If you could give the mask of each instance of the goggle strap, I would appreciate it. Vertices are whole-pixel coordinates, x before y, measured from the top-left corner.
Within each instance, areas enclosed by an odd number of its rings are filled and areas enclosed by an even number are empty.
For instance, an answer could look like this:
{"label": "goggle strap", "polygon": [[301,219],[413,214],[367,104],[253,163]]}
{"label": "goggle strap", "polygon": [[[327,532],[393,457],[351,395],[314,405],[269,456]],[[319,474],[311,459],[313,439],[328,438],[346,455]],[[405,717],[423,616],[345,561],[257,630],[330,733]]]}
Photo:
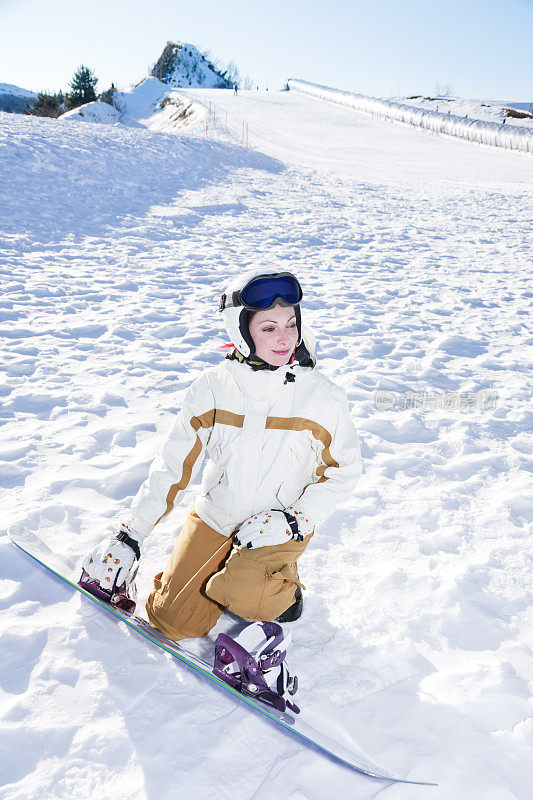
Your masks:
{"label": "goggle strap", "polygon": [[221,296],[219,307],[219,311],[223,311],[227,307],[236,307],[242,305],[242,303],[239,298],[239,291],[234,291],[229,299],[225,293]]}

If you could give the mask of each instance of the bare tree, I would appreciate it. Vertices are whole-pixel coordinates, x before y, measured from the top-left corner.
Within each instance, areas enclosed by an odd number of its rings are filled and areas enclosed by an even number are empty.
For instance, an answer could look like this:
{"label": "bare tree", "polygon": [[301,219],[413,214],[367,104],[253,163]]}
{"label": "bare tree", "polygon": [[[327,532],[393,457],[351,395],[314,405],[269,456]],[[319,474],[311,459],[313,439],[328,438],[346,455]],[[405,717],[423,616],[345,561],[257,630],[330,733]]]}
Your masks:
{"label": "bare tree", "polygon": [[442,84],[437,83],[435,87],[435,92],[436,96],[444,98],[452,96],[454,89],[452,84]]}
{"label": "bare tree", "polygon": [[226,79],[230,81],[230,83],[235,85],[240,86],[240,74],[236,62],[232,60],[228,62],[225,71],[225,75]]}

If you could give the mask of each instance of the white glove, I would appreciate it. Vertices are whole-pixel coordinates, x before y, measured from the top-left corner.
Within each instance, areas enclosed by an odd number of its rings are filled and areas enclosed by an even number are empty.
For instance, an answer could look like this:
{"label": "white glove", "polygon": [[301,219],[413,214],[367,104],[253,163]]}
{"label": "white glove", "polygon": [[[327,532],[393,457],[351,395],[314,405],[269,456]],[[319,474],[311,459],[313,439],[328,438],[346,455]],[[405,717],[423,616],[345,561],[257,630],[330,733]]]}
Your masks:
{"label": "white glove", "polygon": [[123,524],[118,533],[98,544],[96,548],[85,556],[81,564],[83,572],[82,580],[108,594],[111,601],[118,595],[129,598],[134,606],[136,598],[136,589],[133,582],[137,572],[140,556],[139,537],[127,526]]}
{"label": "white glove", "polygon": [[309,519],[290,505],[285,511],[272,509],[253,516],[245,520],[238,531],[236,537],[237,544],[242,547],[254,548],[268,546],[272,546],[285,543],[292,539],[302,541],[304,537],[313,531],[313,526]]}

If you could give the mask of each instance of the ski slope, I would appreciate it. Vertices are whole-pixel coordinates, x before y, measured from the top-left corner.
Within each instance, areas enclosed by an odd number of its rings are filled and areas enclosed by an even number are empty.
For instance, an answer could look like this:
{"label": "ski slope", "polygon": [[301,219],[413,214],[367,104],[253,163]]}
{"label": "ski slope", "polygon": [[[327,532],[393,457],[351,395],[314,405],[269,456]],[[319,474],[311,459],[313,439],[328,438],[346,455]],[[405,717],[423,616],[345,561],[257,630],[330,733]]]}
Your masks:
{"label": "ski slope", "polygon": [[[236,98],[232,92],[198,89],[181,93],[204,105],[211,117],[207,129],[219,137],[227,127],[241,143],[247,126],[249,144],[292,166],[320,171],[374,184],[452,194],[456,186],[511,191],[527,191],[531,188],[532,160],[530,155],[504,152],[501,161],[494,155],[492,147],[477,145],[419,130],[412,130],[402,123],[384,122],[369,115],[317,100],[296,92],[265,92],[243,91]],[[205,133],[205,124],[197,127]]]}
{"label": "ski slope", "polygon": [[[324,716],[324,724],[393,772],[439,782],[439,789],[396,785],[357,776],[271,728],[268,724],[97,613],[66,588],[41,574],[0,536],[0,800],[84,797],[127,800],[192,798],[320,800],[329,797],[461,800],[528,800],[533,779],[530,531],[531,521],[531,227],[533,162],[529,156],[443,138],[287,93],[239,93],[197,90],[179,94],[200,109],[186,128],[159,111],[138,109],[139,126],[39,119],[0,113],[0,338],[0,465],[3,523],[31,527],[72,563],[122,519],[192,380],[222,357],[217,347],[227,340],[216,307],[228,275],[256,264],[293,269],[304,284],[303,316],[318,338],[318,367],[347,390],[361,443],[365,471],[352,497],[326,521],[299,563],[306,590],[304,614],[294,625],[290,666],[300,677],[299,703]],[[180,507],[160,523],[144,549],[140,578],[141,602],[150,593],[152,576],[162,568],[199,484],[199,478]],[[240,630],[240,620],[224,614],[210,636]],[[203,657],[210,655],[210,640],[188,642]]]}
{"label": "ski slope", "polygon": [[501,120],[488,123],[481,118],[485,116],[484,109],[474,107],[474,120],[466,114],[452,114],[443,109],[439,111],[426,109],[414,106],[409,103],[398,103],[385,99],[381,99],[311,83],[306,81],[290,79],[287,84],[291,91],[301,92],[318,100],[338,104],[360,113],[369,114],[378,118],[410,125],[441,136],[445,136],[491,146],[520,151],[533,155],[533,132],[530,126],[523,127],[503,124]]}

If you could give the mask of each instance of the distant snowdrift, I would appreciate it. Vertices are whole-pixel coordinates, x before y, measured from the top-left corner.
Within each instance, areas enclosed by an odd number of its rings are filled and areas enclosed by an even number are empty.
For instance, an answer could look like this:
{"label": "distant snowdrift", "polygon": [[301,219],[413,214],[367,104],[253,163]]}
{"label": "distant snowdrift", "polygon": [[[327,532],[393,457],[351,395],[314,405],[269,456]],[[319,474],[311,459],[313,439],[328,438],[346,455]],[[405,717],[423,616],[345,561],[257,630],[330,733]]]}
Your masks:
{"label": "distant snowdrift", "polygon": [[144,127],[154,130],[172,132],[174,128],[181,128],[191,123],[203,120],[206,114],[205,108],[193,102],[178,91],[171,88],[154,77],[150,77],[138,84],[122,91],[117,91],[113,96],[113,105],[98,101],[85,104],[62,115],[59,119],[101,123],[115,125],[120,124],[129,127]]}
{"label": "distant snowdrift", "polygon": [[533,153],[533,132],[513,125],[487,122],[417,108],[387,100],[382,100],[350,92],[310,83],[302,80],[290,79],[288,83],[290,89],[374,115],[380,117],[403,122],[439,133],[442,133],[475,142]]}
{"label": "distant snowdrift", "polygon": [[120,122],[121,115],[119,111],[107,103],[100,101],[93,101],[66,112],[60,116],[60,120],[77,121],[85,121],[108,124],[114,124]]}

